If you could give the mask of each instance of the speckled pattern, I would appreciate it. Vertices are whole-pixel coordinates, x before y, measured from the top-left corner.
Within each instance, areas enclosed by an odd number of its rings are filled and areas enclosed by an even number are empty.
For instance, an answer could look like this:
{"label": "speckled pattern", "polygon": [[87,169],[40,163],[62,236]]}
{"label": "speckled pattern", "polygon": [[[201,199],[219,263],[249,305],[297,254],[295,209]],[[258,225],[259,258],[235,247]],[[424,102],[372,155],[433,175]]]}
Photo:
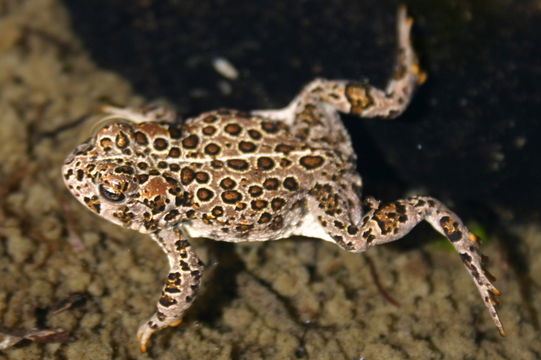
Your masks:
{"label": "speckled pattern", "polygon": [[452,243],[473,279],[500,333],[505,333],[495,309],[499,292],[491,283],[491,276],[484,268],[476,237],[463,224],[459,218],[436,199],[418,196],[383,204],[373,199],[365,201],[366,213],[362,213],[361,197],[362,181],[356,170],[356,157],[347,132],[340,120],[338,111],[364,117],[393,118],[402,113],[409,103],[417,84],[423,83],[425,76],[420,70],[409,38],[412,21],[401,7],[398,16],[399,53],[394,74],[384,91],[363,83],[317,79],[308,84],[285,109],[244,112],[233,110],[212,111],[182,121],[170,110],[151,106],[136,110],[109,107],[93,136],[75,149],[67,158],[62,172],[67,186],[77,199],[95,213],[119,225],[150,235],[168,255],[170,270],[154,315],[139,328],[138,335],[141,351],[146,352],[151,335],[164,327],[180,325],[183,315],[197,296],[203,265],[187,240],[202,237],[231,242],[276,240],[294,235],[318,238],[332,242],[348,252],[360,253],[372,246],[396,240],[404,236],[420,221],[426,220]]}
{"label": "speckled pattern", "polygon": [[[482,249],[498,279],[497,286],[505,294],[499,311],[506,328],[506,338],[500,338],[476,293],[472,281],[446,240],[427,226],[418,226],[403,240],[359,254],[344,251],[331,242],[296,237],[275,242],[230,243],[198,239],[189,242],[206,266],[199,295],[185,315],[181,326],[160,331],[145,354],[140,353],[134,332],[153,310],[167,271],[167,259],[158,245],[144,234],[118,226],[88,211],[67,190],[59,173],[67,154],[88,136],[104,103],[136,109],[156,97],[141,96],[128,80],[95,60],[72,29],[74,20],[58,0],[5,0],[0,2],[0,237],[0,343],[4,333],[19,329],[64,329],[70,342],[41,343],[27,342],[0,350],[0,360],[214,359],[219,360],[308,359],[338,360],[365,359],[516,359],[535,360],[540,358],[539,321],[541,294],[537,285],[541,268],[541,230],[538,223],[517,224],[494,216],[484,217],[483,211],[449,195],[469,227],[485,239]],[[476,61],[457,49],[463,44],[457,38],[484,21],[507,32],[489,11],[492,7],[472,8],[467,23],[458,21],[456,29],[445,25],[457,20],[456,2],[444,1],[407,6],[416,16],[421,54],[430,71],[428,80],[415,97],[412,105],[418,106],[426,95],[449,87],[486,96],[476,81],[475,67],[446,68],[445,64]],[[344,33],[342,17],[337,17],[338,33],[367,46],[364,51],[341,51],[335,61],[340,67],[346,58],[371,71],[349,72],[353,75],[365,75],[377,84],[377,67],[384,73],[392,55],[394,5],[380,8],[382,2],[349,2],[357,7],[348,15],[359,24],[354,33]],[[286,103],[268,98],[268,93],[294,93],[302,84],[298,78],[274,88],[252,64],[235,62],[234,49],[220,53],[236,65],[240,79],[231,83],[233,95],[243,94],[242,89],[264,89],[253,93],[241,108],[259,108],[269,101],[277,105]],[[229,104],[227,96],[218,100],[213,95],[191,98],[189,91],[210,90],[208,83],[176,93],[180,113],[193,115],[201,102]],[[457,105],[453,95],[435,100],[424,116],[455,120],[454,115],[479,110],[479,104],[442,115],[441,111]],[[363,171],[364,191],[390,201],[416,186],[408,180],[401,191],[373,189],[381,174]],[[505,58],[483,62],[483,66],[497,67],[510,58],[521,59],[522,75],[533,66],[504,42],[496,46],[511,49]],[[462,161],[462,153],[430,148],[435,161]],[[363,159],[380,158],[367,141],[353,142]],[[523,115],[507,102],[493,103],[496,113]],[[345,124],[379,124],[383,121],[343,116]],[[58,305],[78,296],[87,299],[57,313]],[[465,119],[488,120],[487,136],[492,136],[493,118],[478,114]],[[402,117],[386,124],[417,127],[417,123]],[[184,73],[193,71],[188,65],[180,62],[168,70]],[[336,2],[330,1],[321,16],[336,15]],[[182,48],[198,59],[201,53],[187,42]],[[214,30],[199,19],[206,36],[214,40]],[[399,303],[397,308],[383,296],[379,286]],[[470,39],[483,52],[487,39]],[[452,44],[451,48],[423,47],[426,43]],[[289,72],[270,72],[286,78],[296,71],[293,64]],[[268,49],[264,41],[254,36],[258,50]],[[220,74],[210,71],[207,80],[221,81]],[[523,83],[524,75],[512,79],[518,89]],[[334,74],[326,64],[318,74]],[[295,54],[280,54],[293,63]],[[437,82],[436,69],[447,81]],[[439,28],[430,25],[445,19]],[[526,29],[529,21],[519,18]],[[496,210],[489,202],[485,210]],[[305,81],[319,75],[314,71]],[[468,171],[463,182],[471,181]],[[277,16],[267,10],[265,17]],[[409,115],[419,115],[410,107]]]}

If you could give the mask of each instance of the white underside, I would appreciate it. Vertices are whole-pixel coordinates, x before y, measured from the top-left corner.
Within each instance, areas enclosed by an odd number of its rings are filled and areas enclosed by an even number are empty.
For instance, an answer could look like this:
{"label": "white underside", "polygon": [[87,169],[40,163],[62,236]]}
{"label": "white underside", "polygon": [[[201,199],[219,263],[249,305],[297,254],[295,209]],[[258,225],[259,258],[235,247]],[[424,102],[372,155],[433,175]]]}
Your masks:
{"label": "white underside", "polygon": [[[254,231],[254,234],[242,239],[238,238],[214,239],[229,242],[249,242],[262,241],[277,240],[290,237],[291,236],[299,236],[315,238],[327,241],[333,242],[333,240],[313,215],[309,213],[302,218],[298,225],[283,229],[283,231],[276,233],[272,233],[273,237],[269,237],[268,233],[260,231]],[[189,238],[212,238],[208,227],[199,227],[188,223],[182,224],[182,230],[185,236]]]}

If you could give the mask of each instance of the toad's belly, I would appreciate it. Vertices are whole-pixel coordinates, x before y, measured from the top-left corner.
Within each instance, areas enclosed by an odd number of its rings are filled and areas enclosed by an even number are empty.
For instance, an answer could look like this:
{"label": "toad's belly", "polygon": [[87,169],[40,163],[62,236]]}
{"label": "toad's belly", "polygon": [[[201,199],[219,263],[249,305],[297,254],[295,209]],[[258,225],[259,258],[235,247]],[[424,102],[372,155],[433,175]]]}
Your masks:
{"label": "toad's belly", "polygon": [[317,219],[311,214],[300,209],[290,214],[281,227],[277,225],[273,230],[272,226],[254,223],[248,224],[235,224],[227,226],[212,226],[199,222],[187,222],[182,224],[181,228],[184,235],[189,238],[209,238],[220,241],[233,242],[241,242],[264,241],[283,239],[292,236],[300,236],[316,238],[328,241],[333,241]]}

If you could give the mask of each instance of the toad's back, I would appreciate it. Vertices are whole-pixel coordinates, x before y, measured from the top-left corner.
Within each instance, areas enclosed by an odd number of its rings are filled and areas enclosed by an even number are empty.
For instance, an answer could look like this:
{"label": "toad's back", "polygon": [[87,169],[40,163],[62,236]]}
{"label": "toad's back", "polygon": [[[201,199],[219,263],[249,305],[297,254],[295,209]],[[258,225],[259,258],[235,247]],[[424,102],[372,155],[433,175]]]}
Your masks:
{"label": "toad's back", "polygon": [[[327,178],[329,183],[337,183],[344,175],[357,177],[355,184],[361,183],[354,170],[351,154],[344,154],[327,141],[307,141],[293,134],[286,123],[238,111],[220,110],[203,114],[188,121],[177,130],[173,124],[146,123],[138,124],[132,135],[139,148],[135,153],[140,155],[137,163],[139,178],[143,180],[160,175],[168,191],[162,191],[161,196],[167,196],[169,201],[155,203],[154,216],[167,211],[158,226],[174,226],[175,221],[181,221],[191,236],[203,236],[226,241],[253,241],[275,239],[291,234],[303,220],[305,195],[316,186],[324,186]],[[159,180],[155,180],[148,191],[142,191],[141,196],[149,195],[145,201],[153,201],[157,191],[151,191]]]}

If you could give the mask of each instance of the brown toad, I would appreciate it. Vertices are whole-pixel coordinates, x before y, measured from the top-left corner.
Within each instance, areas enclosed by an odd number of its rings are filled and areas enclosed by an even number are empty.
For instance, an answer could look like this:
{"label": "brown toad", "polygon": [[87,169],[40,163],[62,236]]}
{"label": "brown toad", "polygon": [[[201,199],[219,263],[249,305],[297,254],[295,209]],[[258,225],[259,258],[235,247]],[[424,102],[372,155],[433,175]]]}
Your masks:
{"label": "brown toad", "polygon": [[400,239],[419,222],[425,220],[446,237],[456,249],[475,283],[500,333],[504,332],[495,309],[499,292],[491,283],[489,274],[483,267],[477,239],[455,214],[434,198],[418,196],[383,204],[370,198],[366,203],[367,213],[362,214],[361,194],[362,182],[356,170],[356,157],[348,134],[339,117],[340,112],[366,117],[393,118],[402,113],[410,101],[415,88],[424,79],[410,42],[411,21],[402,7],[398,15],[398,32],[399,54],[393,76],[384,91],[363,83],[317,79],[308,84],[285,109],[247,112],[224,110],[208,112],[181,122],[172,113],[160,108],[133,110],[108,108],[107,123],[68,157],[63,168],[64,182],[77,199],[97,214],[119,225],[150,235],[162,248],[169,258],[170,270],[154,315],[138,329],[141,350],[145,352],[151,335],[165,327],[179,324],[185,311],[190,307],[197,293],[203,265],[191,248],[189,239],[201,237],[230,242],[275,240],[295,235],[317,238],[332,242],[348,251],[360,253],[372,246]]}

